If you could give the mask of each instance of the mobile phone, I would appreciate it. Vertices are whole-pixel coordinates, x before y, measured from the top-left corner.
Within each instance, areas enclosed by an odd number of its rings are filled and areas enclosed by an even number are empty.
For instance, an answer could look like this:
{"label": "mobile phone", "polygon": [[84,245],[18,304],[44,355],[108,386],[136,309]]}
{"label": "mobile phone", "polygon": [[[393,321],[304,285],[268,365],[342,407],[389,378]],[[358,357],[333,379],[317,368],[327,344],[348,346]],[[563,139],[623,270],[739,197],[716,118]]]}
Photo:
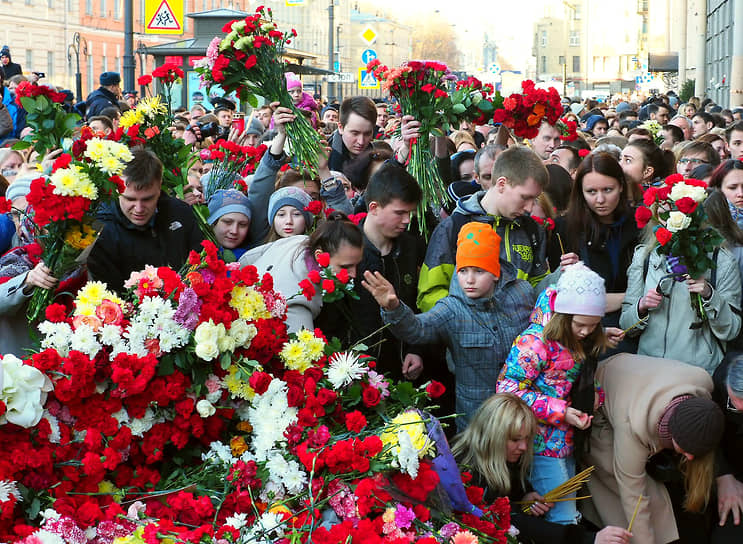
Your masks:
{"label": "mobile phone", "polygon": [[44,78],[46,77],[44,72],[31,72],[36,75],[39,79]]}

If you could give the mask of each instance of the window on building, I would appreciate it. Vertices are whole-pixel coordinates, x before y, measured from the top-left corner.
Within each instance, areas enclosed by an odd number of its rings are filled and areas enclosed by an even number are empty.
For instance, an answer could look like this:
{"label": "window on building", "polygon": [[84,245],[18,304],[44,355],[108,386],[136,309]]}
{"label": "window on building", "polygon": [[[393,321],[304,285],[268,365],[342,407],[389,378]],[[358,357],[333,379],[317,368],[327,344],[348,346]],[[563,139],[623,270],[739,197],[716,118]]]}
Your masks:
{"label": "window on building", "polygon": [[48,0],[47,3],[48,8],[50,9],[54,9],[54,0]]}
{"label": "window on building", "polygon": [[[89,54],[87,57],[87,82],[88,92],[92,92],[94,89],[94,62],[93,55]],[[91,47],[89,43],[89,48]]]}
{"label": "window on building", "polygon": [[547,45],[547,32],[546,30],[542,30],[541,33],[541,45],[542,47],[546,47]]}
{"label": "window on building", "polygon": [[573,6],[572,12],[573,16],[573,20],[580,20],[582,15],[581,13],[582,11],[582,6],[578,4],[577,4]]}
{"label": "window on building", "polygon": [[25,65],[27,70],[32,70],[34,69],[33,62],[33,52],[31,49],[27,49],[25,53]]}
{"label": "window on building", "polygon": [[566,60],[565,57],[566,56],[560,55],[558,61],[560,66],[565,65]]}
{"label": "window on building", "polygon": [[102,17],[106,17],[106,0],[100,0],[100,16]]}
{"label": "window on building", "polygon": [[114,10],[114,18],[116,19],[120,19],[121,17],[121,0],[113,0]]}
{"label": "window on building", "polygon": [[32,5],[32,0],[25,0],[25,4],[28,5]]}
{"label": "window on building", "polygon": [[121,57],[117,56],[115,58],[115,71],[119,73],[123,72],[122,71],[121,66]]}
{"label": "window on building", "polygon": [[571,30],[570,32],[569,39],[569,45],[572,46],[579,46],[580,44],[580,36],[579,31],[575,30]]}
{"label": "window on building", "polygon": [[580,72],[581,68],[580,67],[580,56],[573,56],[572,59],[572,70],[575,74],[576,73]]}
{"label": "window on building", "polygon": [[107,62],[107,56],[105,55],[104,54],[101,58],[101,73],[108,71]]}
{"label": "window on building", "polygon": [[48,51],[47,54],[47,65],[46,72],[47,78],[52,78],[54,75],[54,52],[52,51]]}
{"label": "window on building", "polygon": [[206,11],[208,9],[207,6],[207,1],[209,0],[203,0],[202,5],[203,5],[202,10],[202,11]]}
{"label": "window on building", "polygon": [[85,13],[88,15],[92,15],[93,13],[93,1],[91,0],[86,0],[86,6]]}
{"label": "window on building", "polygon": [[145,0],[140,0],[140,22],[144,23],[145,17]]}

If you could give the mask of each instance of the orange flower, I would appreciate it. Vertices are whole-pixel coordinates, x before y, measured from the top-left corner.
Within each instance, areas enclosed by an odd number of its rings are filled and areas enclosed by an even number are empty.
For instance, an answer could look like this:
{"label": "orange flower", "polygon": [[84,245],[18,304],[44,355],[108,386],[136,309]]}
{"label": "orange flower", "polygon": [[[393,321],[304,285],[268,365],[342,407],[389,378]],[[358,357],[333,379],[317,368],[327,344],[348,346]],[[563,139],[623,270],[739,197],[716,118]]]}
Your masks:
{"label": "orange flower", "polygon": [[102,324],[100,319],[96,316],[82,315],[78,315],[73,318],[73,327],[77,328],[83,325],[87,325],[88,326],[95,331],[99,330]]}
{"label": "orange flower", "polygon": [[230,441],[230,446],[233,456],[238,457],[247,451],[248,447],[243,437],[239,436],[235,436]]}

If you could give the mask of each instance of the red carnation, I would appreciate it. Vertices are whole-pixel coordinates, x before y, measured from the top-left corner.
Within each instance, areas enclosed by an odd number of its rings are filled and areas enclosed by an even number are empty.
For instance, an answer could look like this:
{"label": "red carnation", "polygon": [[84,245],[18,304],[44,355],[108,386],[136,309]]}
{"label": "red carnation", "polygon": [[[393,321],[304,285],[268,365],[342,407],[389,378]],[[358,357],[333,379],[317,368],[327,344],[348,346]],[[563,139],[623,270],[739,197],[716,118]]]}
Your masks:
{"label": "red carnation", "polygon": [[319,271],[317,270],[310,270],[308,274],[308,279],[314,284],[318,284],[320,283],[322,279]]}
{"label": "red carnation", "polygon": [[317,200],[313,200],[303,209],[309,212],[313,215],[318,215],[322,211],[323,205],[322,201]]}
{"label": "red carnation", "polygon": [[149,85],[152,81],[152,76],[148,74],[144,75],[143,75],[138,78],[137,82],[139,86],[145,86]]}
{"label": "red carnation", "polygon": [[684,197],[676,201],[676,205],[678,210],[686,214],[690,214],[694,212],[699,204],[695,200],[689,197]]}
{"label": "red carnation", "polygon": [[665,246],[672,238],[672,233],[664,227],[660,227],[654,232],[657,240],[661,246]]}
{"label": "red carnation", "polygon": [[364,415],[358,410],[353,410],[355,411],[350,412],[345,415],[345,422],[346,426],[349,431],[355,433],[359,433],[367,425],[367,421]]}
{"label": "red carnation", "polygon": [[348,283],[350,279],[350,277],[347,269],[343,268],[337,273],[336,277],[340,283],[344,284],[344,285]]}
{"label": "red carnation", "polygon": [[329,266],[330,262],[330,257],[329,253],[325,252],[317,255],[317,261],[320,266],[324,268]]}
{"label": "red carnation", "polygon": [[312,283],[309,279],[305,278],[298,284],[303,294],[307,300],[311,300],[315,296],[316,292],[315,288]]}
{"label": "red carnation", "polygon": [[648,187],[643,194],[643,203],[647,206],[649,206],[655,202],[658,194],[657,188],[653,187]]}
{"label": "red carnation", "polygon": [[446,389],[444,385],[437,381],[433,380],[426,386],[426,392],[430,399],[435,399],[441,397],[445,392]]}
{"label": "red carnation", "polygon": [[5,214],[11,211],[12,207],[12,202],[4,197],[0,197],[0,214]]}
{"label": "red carnation", "polygon": [[651,211],[647,207],[641,206],[637,208],[635,213],[635,217],[638,228],[644,228],[652,217]]}
{"label": "red carnation", "polygon": [[322,281],[322,289],[327,293],[333,293],[335,290],[335,282],[331,279],[326,279]]}
{"label": "red carnation", "polygon": [[669,176],[665,178],[665,183],[669,186],[679,182],[683,182],[685,177],[681,174],[676,173]]}

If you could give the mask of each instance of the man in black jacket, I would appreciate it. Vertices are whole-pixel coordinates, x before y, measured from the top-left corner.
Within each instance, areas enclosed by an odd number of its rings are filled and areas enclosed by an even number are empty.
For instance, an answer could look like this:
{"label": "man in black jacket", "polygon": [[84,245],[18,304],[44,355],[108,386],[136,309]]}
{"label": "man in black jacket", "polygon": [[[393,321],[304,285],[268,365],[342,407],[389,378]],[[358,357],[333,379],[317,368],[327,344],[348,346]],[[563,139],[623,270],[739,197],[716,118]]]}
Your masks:
{"label": "man in black jacket", "polygon": [[7,80],[16,75],[23,75],[22,67],[19,64],[12,61],[11,54],[8,46],[4,45],[0,51],[0,69],[4,74],[4,78]]}
{"label": "man in black jacket", "polygon": [[330,170],[343,172],[346,164],[354,160],[363,152],[371,148],[371,142],[374,135],[377,117],[377,111],[376,106],[370,98],[362,96],[348,97],[343,101],[340,107],[338,129],[330,136],[329,141],[331,152],[329,158],[329,166]]}
{"label": "man in black jacket", "polygon": [[86,120],[99,115],[105,108],[113,106],[118,108],[118,99],[121,94],[121,90],[120,86],[121,80],[120,74],[116,72],[104,72],[99,76],[100,87],[91,93],[86,100]]}
{"label": "man in black jacket", "polygon": [[122,175],[127,188],[120,194],[118,202],[100,210],[98,218],[103,224],[103,229],[88,259],[88,268],[94,279],[105,282],[109,288],[120,291],[132,272],[142,270],[148,264],[156,267],[167,266],[177,270],[185,263],[191,250],[200,251],[203,236],[188,205],[161,192],[163,165],[151,151],[141,149],[133,151],[134,159],[129,162]]}

